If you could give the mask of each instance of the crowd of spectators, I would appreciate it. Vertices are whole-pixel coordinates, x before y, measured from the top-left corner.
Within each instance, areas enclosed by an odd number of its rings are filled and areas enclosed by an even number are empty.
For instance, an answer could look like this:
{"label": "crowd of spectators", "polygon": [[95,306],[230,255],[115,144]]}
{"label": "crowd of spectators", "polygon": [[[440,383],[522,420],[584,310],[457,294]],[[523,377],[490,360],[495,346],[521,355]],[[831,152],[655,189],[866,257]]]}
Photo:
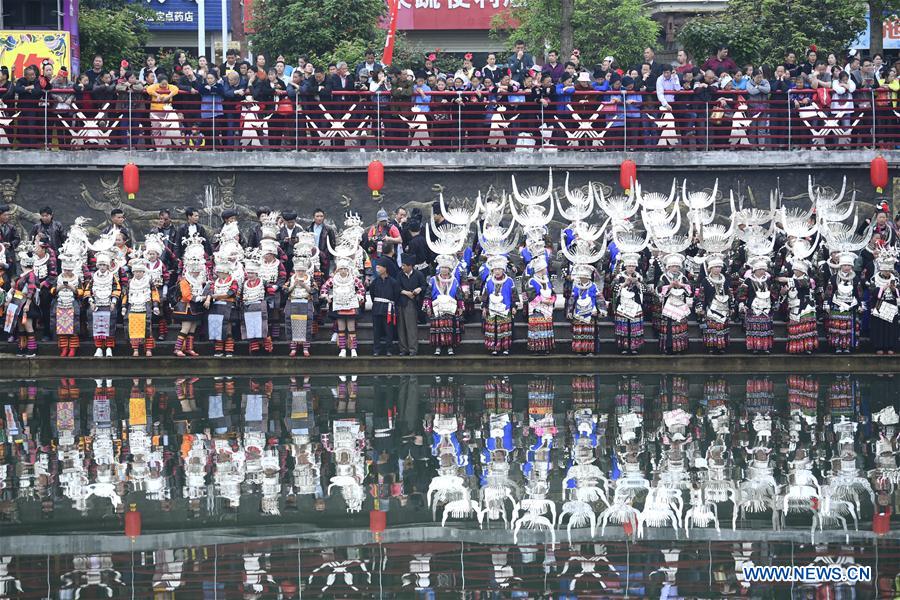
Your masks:
{"label": "crowd of spectators", "polygon": [[0,135],[0,145],[24,147],[112,146],[201,149],[260,146],[276,149],[310,149],[321,146],[399,148],[414,146],[469,149],[520,145],[549,146],[625,147],[751,145],[762,148],[820,145],[893,145],[900,86],[897,63],[887,64],[880,53],[872,56],[823,54],[811,47],[801,59],[791,50],[778,65],[737,64],[721,46],[699,65],[682,49],[674,63],[658,60],[652,47],[643,49],[643,62],[628,67],[609,55],[593,66],[583,62],[577,51],[565,59],[552,49],[540,65],[520,40],[508,57],[489,52],[481,65],[469,52],[460,63],[428,54],[420,68],[385,67],[370,49],[359,64],[316,65],[301,56],[292,65],[281,55],[271,62],[262,54],[249,61],[230,49],[223,64],[213,65],[204,56],[192,63],[182,51],[172,64],[163,66],[150,54],[141,67],[123,62],[112,70],[96,55],[89,69],[75,77],[49,63],[25,68],[24,76],[13,82],[0,72],[0,91],[5,117],[16,116]]}

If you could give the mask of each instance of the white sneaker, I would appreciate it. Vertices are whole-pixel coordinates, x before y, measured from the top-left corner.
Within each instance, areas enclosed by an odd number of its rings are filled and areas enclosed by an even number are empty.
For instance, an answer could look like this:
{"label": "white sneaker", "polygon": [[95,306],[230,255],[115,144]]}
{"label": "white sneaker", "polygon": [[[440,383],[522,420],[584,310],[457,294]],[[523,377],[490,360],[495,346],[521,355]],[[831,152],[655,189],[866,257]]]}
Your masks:
{"label": "white sneaker", "polygon": [[448,355],[452,356],[454,355],[454,351],[453,348],[449,348],[448,351]]}
{"label": "white sneaker", "polygon": [[336,343],[337,341],[337,333],[332,333],[331,340],[330,338],[331,343]]}
{"label": "white sneaker", "polygon": [[347,356],[347,353],[346,349],[341,349],[338,355],[339,357],[343,358]]}
{"label": "white sneaker", "polygon": [[103,349],[99,348],[97,348],[94,354],[94,357],[102,357],[103,355]]}
{"label": "white sneaker", "polygon": [[354,358],[358,356],[357,350],[356,349],[352,349],[351,352],[351,357],[355,357]]}
{"label": "white sneaker", "polygon": [[107,348],[106,351],[106,357],[111,357],[113,356],[113,352],[112,348]]}

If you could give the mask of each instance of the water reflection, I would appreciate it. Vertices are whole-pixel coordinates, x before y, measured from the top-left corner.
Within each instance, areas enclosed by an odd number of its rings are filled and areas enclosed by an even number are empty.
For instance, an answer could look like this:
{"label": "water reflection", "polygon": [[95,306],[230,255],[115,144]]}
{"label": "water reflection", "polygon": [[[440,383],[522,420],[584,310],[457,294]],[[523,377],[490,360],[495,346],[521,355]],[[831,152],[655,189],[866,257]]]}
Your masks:
{"label": "water reflection", "polygon": [[[7,381],[0,388],[3,416],[0,449],[0,525],[5,535],[76,531],[121,531],[130,505],[142,514],[144,532],[262,526],[268,524],[308,524],[310,531],[368,530],[376,510],[390,528],[443,522],[463,531],[482,527],[484,541],[444,544],[419,537],[417,543],[371,546],[372,538],[331,541],[326,549],[290,540],[250,551],[245,547],[226,549],[228,578],[241,573],[244,593],[290,597],[301,589],[374,590],[373,572],[390,579],[392,589],[459,589],[465,576],[474,589],[606,588],[623,594],[625,578],[638,596],[651,586],[714,586],[721,595],[742,585],[734,573],[739,560],[784,560],[786,544],[807,557],[845,555],[864,562],[872,549],[854,530],[886,532],[898,500],[898,393],[893,378],[845,376],[488,376],[277,378],[199,378],[112,380]],[[69,591],[93,584],[119,593],[130,555],[68,554],[46,563],[21,556],[0,559],[0,598],[43,569]],[[229,582],[224,575],[210,588],[211,546],[138,552],[134,586],[213,592]],[[775,537],[743,549],[732,530],[772,530]],[[686,582],[683,566],[703,561],[704,577]],[[851,537],[868,549],[864,554],[849,544]],[[307,574],[294,579],[299,560]]]}
{"label": "water reflection", "polygon": [[[0,595],[22,598],[200,598],[287,599],[304,597],[349,598],[559,598],[564,599],[608,597],[702,598],[747,595],[757,598],[863,598],[892,597],[900,552],[896,540],[883,542],[877,553],[867,545],[819,545],[772,542],[749,544],[717,542],[681,542],[678,547],[644,543],[583,544],[572,547],[523,545],[515,548],[475,543],[364,544],[352,547],[306,547],[294,537],[260,542],[205,545],[146,551],[47,556],[7,557],[0,560]],[[840,583],[750,584],[742,574],[747,564],[808,566],[856,565],[873,567],[871,583]]]}

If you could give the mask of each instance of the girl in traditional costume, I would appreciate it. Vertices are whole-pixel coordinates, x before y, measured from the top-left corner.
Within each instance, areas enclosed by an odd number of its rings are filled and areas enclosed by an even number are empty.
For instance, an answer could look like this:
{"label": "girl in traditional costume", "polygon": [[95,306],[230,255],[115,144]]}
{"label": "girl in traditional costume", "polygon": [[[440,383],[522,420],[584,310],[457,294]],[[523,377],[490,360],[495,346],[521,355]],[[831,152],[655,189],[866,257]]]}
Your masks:
{"label": "girl in traditional costume", "polygon": [[194,349],[194,336],[211,303],[209,294],[206,258],[203,238],[195,233],[184,241],[186,247],[183,256],[183,272],[177,283],[175,298],[174,316],[181,321],[181,329],[176,340],[174,354],[179,357],[199,355]]}
{"label": "girl in traditional costume", "polygon": [[435,348],[434,355],[440,355],[445,348],[449,356],[454,354],[454,348],[461,343],[463,330],[464,297],[461,281],[454,269],[459,261],[453,255],[440,255],[437,259],[437,274],[429,278],[429,290],[423,302],[423,309],[430,320],[430,343]]}
{"label": "girl in traditional costume", "polygon": [[5,332],[11,336],[16,334],[18,341],[18,356],[34,357],[37,352],[37,342],[34,330],[34,321],[41,316],[37,305],[38,279],[33,269],[34,261],[33,247],[29,242],[25,242],[18,248],[18,262],[22,272],[15,280],[6,298],[5,319]]}
{"label": "girl in traditional costume", "polygon": [[789,260],[792,276],[779,279],[784,284],[783,293],[786,298],[788,318],[787,329],[788,340],[786,349],[789,354],[797,354],[801,353],[812,354],[818,347],[817,317],[815,291],[815,281],[808,276],[809,265],[807,261],[795,258]]}
{"label": "girl in traditional costume", "polygon": [[148,273],[146,262],[141,258],[136,258],[131,261],[131,276],[128,283],[127,291],[122,300],[122,315],[126,320],[126,328],[134,356],[139,356],[142,345],[146,356],[150,357],[155,344],[152,328],[152,316],[160,312],[160,301],[159,290]]}
{"label": "girl in traditional costume", "polygon": [[676,253],[664,257],[665,271],[660,277],[656,287],[662,306],[659,335],[660,350],[667,354],[681,353],[687,349],[689,340],[688,331],[688,318],[691,312],[692,290],[690,283],[683,271],[684,256]]}
{"label": "girl in traditional costume", "polygon": [[543,256],[539,256],[528,263],[533,274],[526,284],[525,291],[526,300],[528,304],[528,351],[548,354],[554,349],[553,313],[556,297],[549,278],[547,259]]}
{"label": "girl in traditional costume", "polygon": [[51,306],[51,312],[54,323],[54,330],[61,356],[74,357],[80,345],[79,335],[81,316],[81,300],[84,294],[82,286],[81,267],[78,257],[63,254],[60,258],[60,262],[62,271],[51,291],[53,302]]}
{"label": "girl in traditional costume", "polygon": [[751,272],[742,285],[740,293],[741,303],[739,309],[744,315],[744,319],[746,342],[746,348],[755,354],[762,352],[767,354],[771,352],[774,338],[773,321],[773,306],[771,284],[771,277],[768,271],[768,261],[766,257],[759,256],[752,259],[749,263]]}
{"label": "girl in traditional costume", "polygon": [[162,257],[166,250],[161,234],[149,234],[145,240],[145,257],[147,265],[147,273],[159,291],[161,301],[159,315],[153,315],[152,319],[157,331],[157,340],[161,341],[166,340],[171,312],[168,301],[169,295],[169,271]]}
{"label": "girl in traditional costume", "polygon": [[710,254],[705,257],[703,278],[698,292],[697,313],[702,320],[701,325],[706,352],[722,354],[727,349],[729,338],[729,324],[732,308],[732,296],[729,278],[723,273],[724,265],[723,256],[716,254]]}
{"label": "girl in traditional costume", "polygon": [[260,267],[258,251],[251,251],[244,263],[245,276],[241,293],[242,313],[242,337],[249,342],[249,351],[251,355],[264,348],[266,352],[272,353],[272,340],[269,335],[268,314],[266,299],[266,285],[259,275]]}
{"label": "girl in traditional costume", "polygon": [[96,350],[94,356],[99,357],[105,355],[111,358],[115,344],[116,322],[118,300],[121,295],[121,286],[118,273],[113,268],[112,257],[106,252],[101,251],[95,255],[95,262],[97,269],[92,275],[86,286],[85,295],[88,299],[89,303],[90,328]]}
{"label": "girl in traditional costume", "polygon": [[335,272],[322,287],[321,294],[330,304],[330,316],[335,321],[337,328],[337,341],[340,357],[346,357],[348,347],[352,357],[356,357],[358,346],[356,328],[357,320],[365,301],[365,289],[362,282],[355,273],[353,259],[342,256],[337,259],[337,268]]}
{"label": "girl in traditional costume", "polygon": [[[299,255],[295,254],[293,261],[293,273],[286,287],[287,299],[285,306],[285,325],[286,331],[290,338],[290,356],[294,358],[301,349],[304,357],[308,357],[310,353],[310,346],[313,335],[315,319],[315,308],[317,304],[317,287],[312,267],[312,259],[306,254]],[[295,245],[295,252],[299,248]]]}
{"label": "girl in traditional costume", "polygon": [[576,264],[571,267],[572,286],[567,308],[567,316],[571,324],[572,338],[572,351],[577,354],[593,354],[599,352],[599,319],[606,316],[605,301],[599,288],[592,280],[594,269],[588,264]]}
{"label": "girl in traditional costume", "polygon": [[859,320],[860,294],[858,276],[854,270],[855,254],[847,252],[842,252],[839,257],[839,269],[831,275],[828,285],[825,290],[825,308],[827,315],[826,323],[827,337],[829,343],[836,353],[848,353],[858,345],[859,331]]}
{"label": "girl in traditional costume", "polygon": [[644,288],[643,277],[637,270],[639,255],[635,253],[626,253],[618,258],[622,265],[622,269],[613,280],[613,312],[615,320],[615,334],[618,346],[622,354],[637,354],[644,342],[644,319],[643,314]]}
{"label": "girl in traditional costume", "polygon": [[280,336],[282,302],[283,298],[283,287],[288,278],[284,262],[279,257],[282,251],[276,240],[264,239],[261,243],[262,256],[259,262],[259,276],[265,285],[265,295],[268,327],[267,340],[265,347],[267,352],[272,353],[272,340]]}
{"label": "girl in traditional costume", "polygon": [[897,256],[893,249],[883,248],[875,260],[875,266],[876,272],[869,282],[871,309],[871,317],[869,323],[871,341],[877,354],[894,354],[896,350],[900,333],[900,326],[898,326],[898,305],[900,305],[900,296],[898,278],[895,271]]}
{"label": "girl in traditional costume", "polygon": [[494,355],[500,354],[508,355],[512,345],[513,331],[513,322],[518,302],[518,294],[513,280],[506,274],[507,260],[504,256],[493,256],[488,259],[488,267],[491,271],[491,275],[484,284],[482,292],[482,308],[484,327],[484,339],[486,348]]}
{"label": "girl in traditional costume", "polygon": [[233,326],[236,316],[236,305],[240,287],[238,280],[232,275],[233,265],[229,257],[216,253],[215,258],[215,278],[209,283],[211,300],[207,320],[208,340],[214,343],[214,356],[218,357],[225,356],[231,357],[234,353],[234,341]]}

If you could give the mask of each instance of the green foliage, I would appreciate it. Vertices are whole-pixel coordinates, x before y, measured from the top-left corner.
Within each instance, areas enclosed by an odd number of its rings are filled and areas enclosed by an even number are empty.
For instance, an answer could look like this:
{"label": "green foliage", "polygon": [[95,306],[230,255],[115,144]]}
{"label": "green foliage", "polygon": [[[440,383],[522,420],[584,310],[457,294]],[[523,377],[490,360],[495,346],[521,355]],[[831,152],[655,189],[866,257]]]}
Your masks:
{"label": "green foliage", "polygon": [[709,56],[713,53],[715,48],[720,45],[729,45],[729,55],[740,65],[747,63],[758,63],[757,40],[757,32],[755,28],[744,22],[736,22],[728,16],[722,14],[713,16],[693,19],[687,22],[678,33],[679,41],[698,66]]}
{"label": "green foliage", "polygon": [[821,55],[829,52],[842,53],[865,28],[866,0],[816,0],[812,2],[786,3],[782,0],[729,0],[725,14],[698,17],[686,24],[679,33],[679,40],[694,56],[696,62],[701,62],[717,44],[723,43],[730,46],[737,62],[750,62],[756,64],[779,64],[787,51],[796,52],[801,60],[810,45],[816,45]]}
{"label": "green foliage", "polygon": [[[580,50],[582,62],[587,65],[599,62],[606,55],[613,55],[619,64],[630,66],[641,62],[643,48],[656,45],[660,31],[660,25],[650,17],[649,13],[640,0],[575,0],[572,21],[574,32],[574,47]],[[492,24],[492,32],[495,37],[506,37],[510,46],[517,39],[523,39],[529,48],[540,54],[545,45],[555,49],[559,49],[561,17],[560,3],[556,0],[530,0],[494,17]]]}
{"label": "green foliage", "polygon": [[[365,60],[365,53],[366,49],[372,49],[376,52],[376,56],[380,59],[386,36],[386,31],[379,28],[374,41],[370,43],[362,40],[344,40],[340,42],[329,52],[314,57],[314,63],[324,65],[344,61],[352,68]],[[402,32],[398,32],[395,39],[393,58],[393,64],[405,67],[415,68],[424,62],[422,53],[417,45],[411,44]]]}
{"label": "green foliage", "polygon": [[94,56],[98,54],[104,57],[105,68],[117,68],[121,60],[125,59],[135,65],[143,64],[145,52],[144,47],[149,37],[144,19],[151,13],[140,5],[124,4],[118,7],[104,8],[92,8],[83,2],[79,10],[79,32],[82,62],[85,66],[83,70],[89,69]]}
{"label": "green foliage", "polygon": [[249,35],[255,52],[274,57],[283,53],[287,62],[294,63],[300,55],[306,55],[317,64],[328,62],[332,58],[339,55],[349,58],[362,54],[367,46],[378,50],[379,31],[378,22],[385,15],[386,6],[383,0],[257,0],[253,5],[251,28],[256,32]]}

